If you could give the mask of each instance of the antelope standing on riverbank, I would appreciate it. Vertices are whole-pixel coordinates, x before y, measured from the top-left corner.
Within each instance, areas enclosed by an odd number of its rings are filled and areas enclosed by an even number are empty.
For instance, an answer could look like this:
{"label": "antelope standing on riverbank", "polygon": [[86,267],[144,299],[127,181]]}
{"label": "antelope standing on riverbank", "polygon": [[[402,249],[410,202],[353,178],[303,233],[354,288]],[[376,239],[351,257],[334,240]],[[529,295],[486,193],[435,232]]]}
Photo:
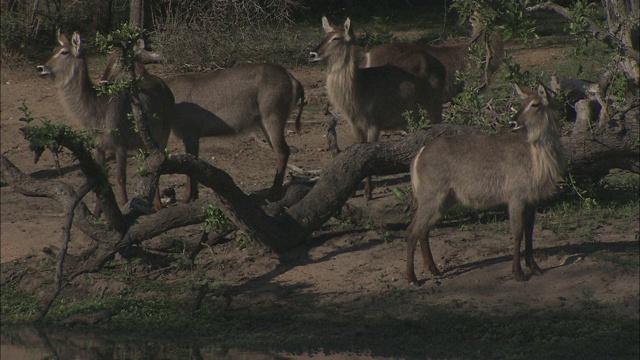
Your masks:
{"label": "antelope standing on riverbank", "polygon": [[[198,158],[200,138],[207,137],[230,136],[260,129],[275,152],[277,158],[276,173],[273,184],[267,197],[272,201],[280,197],[290,149],[285,139],[285,128],[289,116],[295,107],[299,108],[295,123],[296,132],[300,132],[300,120],[305,101],[303,86],[290,72],[280,65],[272,64],[248,64],[206,73],[197,73],[176,75],[165,80],[175,96],[177,112],[177,118],[172,124],[173,133],[184,143],[186,152]],[[118,80],[123,72],[117,64],[117,57],[110,56],[108,60],[108,65],[102,80],[108,82]],[[184,201],[189,202],[199,197],[196,179],[188,177]],[[137,71],[144,72],[144,66],[138,61]]]}
{"label": "antelope standing on riverbank", "polygon": [[429,232],[448,210],[456,203],[475,208],[485,208],[507,203],[514,246],[512,270],[517,281],[526,281],[520,262],[520,248],[523,235],[525,239],[525,262],[533,274],[543,274],[533,257],[533,233],[535,217],[535,202],[553,195],[557,182],[562,179],[565,165],[562,155],[560,136],[555,123],[556,117],[550,106],[550,96],[542,85],[534,92],[522,89],[516,85],[516,92],[522,101],[522,106],[511,121],[513,132],[491,135],[462,135],[437,138],[421,148],[411,163],[411,180],[416,208],[415,216],[408,228],[406,237],[407,247],[406,275],[410,283],[417,284],[414,268],[414,253],[416,244],[419,240],[424,264],[434,276],[441,274],[434,262],[429,244]]}
{"label": "antelope standing on riverbank", "polygon": [[[314,62],[323,61],[326,65],[327,78],[326,83],[330,103],[347,119],[358,143],[373,142],[377,141],[382,130],[406,129],[408,124],[407,115],[410,111],[415,121],[422,110],[426,110],[431,123],[440,123],[442,118],[442,94],[445,78],[445,71],[443,66],[438,60],[422,51],[414,51],[405,53],[388,64],[380,67],[370,68],[359,68],[356,54],[355,37],[348,17],[344,23],[343,27],[339,28],[329,23],[326,17],[322,17],[322,22],[326,35],[323,40],[310,54],[310,60]],[[419,68],[423,75],[418,76],[393,64],[396,62],[405,62]],[[367,177],[365,185],[365,197],[371,199],[371,179]]]}
{"label": "antelope standing on riverbank", "polygon": [[[282,187],[290,150],[285,138],[285,130],[288,118],[297,105],[299,109],[295,122],[296,132],[300,133],[300,121],[304,103],[304,90],[300,82],[284,67],[274,64],[248,64],[202,74],[195,73],[179,75],[166,79],[167,84],[175,94],[179,119],[173,123],[173,132],[184,144],[187,153],[199,156],[199,138],[234,135],[260,129],[275,152],[277,160],[275,177],[267,199],[276,201],[282,194]],[[197,182],[193,179],[188,179],[186,201],[197,199]]]}
{"label": "antelope standing on riverbank", "polygon": [[[94,134],[96,162],[104,166],[106,153],[115,153],[117,166],[117,182],[120,189],[121,201],[125,204],[128,200],[126,188],[126,164],[127,150],[139,149],[144,147],[141,137],[134,129],[133,122],[127,117],[131,110],[131,100],[125,95],[108,96],[104,95],[99,96],[88,74],[88,67],[83,53],[81,37],[78,33],[74,33],[70,42],[64,34],[58,34],[59,46],[54,49],[53,54],[44,65],[37,66],[38,75],[50,77],[58,89],[62,102],[68,113],[87,129],[96,130]],[[161,150],[166,147],[171,130],[171,124],[175,109],[175,101],[172,93],[160,78],[147,73],[140,81],[140,98],[145,114],[148,114],[148,126],[151,137]],[[154,205],[156,209],[162,208],[157,190]],[[99,214],[99,206],[96,210]]]}

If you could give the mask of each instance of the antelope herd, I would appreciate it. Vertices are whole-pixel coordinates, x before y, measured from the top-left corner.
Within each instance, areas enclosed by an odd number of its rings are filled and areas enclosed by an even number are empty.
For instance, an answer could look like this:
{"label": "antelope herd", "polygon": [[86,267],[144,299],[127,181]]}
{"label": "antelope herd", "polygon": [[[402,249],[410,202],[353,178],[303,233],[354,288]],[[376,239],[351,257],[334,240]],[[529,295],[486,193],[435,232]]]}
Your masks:
{"label": "antelope herd", "polygon": [[[514,244],[512,271],[517,281],[527,280],[520,265],[520,246],[523,235],[525,240],[524,261],[533,274],[543,273],[533,258],[532,237],[536,202],[551,195],[563,175],[564,163],[549,92],[542,85],[535,92],[513,85],[522,105],[512,120],[512,132],[493,135],[472,135],[441,137],[427,143],[417,152],[410,165],[411,182],[416,211],[407,231],[406,277],[410,283],[418,284],[414,269],[414,250],[419,241],[425,266],[435,275],[439,274],[429,247],[429,232],[450,207],[457,203],[478,208],[507,204]],[[455,81],[456,73],[468,65],[467,51],[470,45],[481,40],[488,52],[484,67],[487,78],[501,66],[502,42],[496,33],[486,34],[473,16],[471,38],[456,43],[434,46],[400,43],[378,45],[360,57],[350,19],[337,27],[322,16],[325,37],[310,53],[309,61],[322,63],[325,67],[327,92],[330,105],[347,120],[357,143],[376,142],[383,130],[406,129],[410,117],[416,118],[424,109],[431,124],[442,122],[443,104],[451,100],[459,90]],[[162,149],[166,147],[171,132],[183,142],[186,153],[198,157],[200,138],[234,135],[260,128],[276,155],[276,173],[268,198],[275,201],[282,196],[283,184],[290,149],[285,139],[285,128],[290,114],[298,107],[295,125],[298,133],[305,99],[303,86],[288,70],[277,64],[249,64],[201,74],[182,74],[162,79],[149,73],[141,62],[136,67],[143,110],[149,114],[148,125],[152,139]],[[74,33],[70,40],[64,35],[58,35],[59,45],[45,64],[37,67],[38,75],[51,78],[68,113],[88,129],[95,129],[96,161],[104,166],[106,153],[116,153],[117,179],[123,203],[127,202],[126,181],[126,151],[144,147],[140,137],[132,128],[128,114],[131,110],[130,100],[125,95],[99,96],[89,77],[80,34]],[[110,54],[102,80],[109,83],[121,81],[126,73],[119,63],[117,54]],[[184,202],[190,202],[198,197],[196,178],[188,178]],[[372,198],[371,179],[366,178],[364,194],[367,200]],[[161,205],[156,190],[155,207],[160,211]]]}

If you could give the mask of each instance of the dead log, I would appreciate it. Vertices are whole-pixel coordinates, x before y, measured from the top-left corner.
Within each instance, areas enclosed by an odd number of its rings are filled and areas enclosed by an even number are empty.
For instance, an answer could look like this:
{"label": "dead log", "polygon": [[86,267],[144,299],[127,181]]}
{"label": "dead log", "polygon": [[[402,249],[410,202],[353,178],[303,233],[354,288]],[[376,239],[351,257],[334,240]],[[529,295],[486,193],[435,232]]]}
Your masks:
{"label": "dead log", "polygon": [[[128,230],[126,238],[112,243],[119,244],[114,248],[97,251],[102,255],[83,270],[90,271],[90,266],[98,266],[109,258],[117,249],[132,243],[139,243],[164,231],[204,221],[202,208],[205,201],[215,201],[232,222],[266,247],[277,252],[286,251],[303,242],[335,214],[339,212],[362,180],[368,176],[391,175],[407,172],[410,160],[424,144],[436,137],[480,132],[484,129],[479,127],[438,124],[429,129],[409,134],[399,142],[354,144],[337,155],[313,188],[299,201],[284,211],[267,214],[260,205],[239,189],[228,174],[205,162],[186,155],[176,155],[164,161],[161,170],[163,174],[175,173],[192,175],[202,184],[215,192],[213,199],[203,199],[193,204],[176,206],[147,216],[140,216]],[[588,131],[576,131],[562,139],[571,173],[600,173],[617,167],[638,173],[640,128],[637,107],[617,117],[606,127],[599,126]],[[9,166],[10,161],[2,156],[2,179],[27,196],[47,196],[57,198],[51,193],[52,183],[41,183],[48,180],[36,180],[24,175],[15,175],[18,170]],[[82,202],[76,211],[75,224],[82,224],[81,230],[96,232],[96,229],[82,222],[86,217],[86,206]],[[103,238],[119,239],[112,234]]]}

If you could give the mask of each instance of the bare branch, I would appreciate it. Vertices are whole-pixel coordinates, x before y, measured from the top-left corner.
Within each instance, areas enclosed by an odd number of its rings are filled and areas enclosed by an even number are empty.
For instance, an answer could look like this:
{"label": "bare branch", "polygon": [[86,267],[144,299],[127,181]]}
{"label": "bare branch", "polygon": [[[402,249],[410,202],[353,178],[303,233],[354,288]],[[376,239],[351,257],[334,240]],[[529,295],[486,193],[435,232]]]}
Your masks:
{"label": "bare branch", "polygon": [[[61,181],[55,180],[42,180],[36,179],[21,172],[9,159],[2,155],[0,158],[0,164],[2,171],[2,179],[6,182],[22,195],[34,197],[48,197],[58,201],[59,203],[64,204],[72,203],[78,196],[71,186]],[[114,234],[96,225],[90,220],[91,214],[85,203],[81,202],[75,209],[74,218],[74,225],[78,227],[81,231],[94,240],[101,243],[111,241]]]}
{"label": "bare branch", "polygon": [[63,236],[62,245],[58,256],[58,260],[56,272],[56,279],[53,291],[49,296],[42,309],[39,316],[35,322],[38,323],[42,321],[48,312],[51,306],[59,294],[63,287],[63,272],[64,262],[68,249],[68,245],[71,238],[71,227],[72,227],[75,210],[83,198],[95,187],[95,183],[88,181],[80,188],[76,197],[66,204],[65,219],[65,223],[63,229]]}
{"label": "bare branch", "polygon": [[[619,39],[610,33],[600,28],[600,26],[593,21],[589,21],[589,29],[594,37],[595,38],[603,42],[613,49],[617,51],[622,55],[633,59],[637,62],[640,62],[640,53],[628,47]],[[553,11],[565,18],[570,20],[570,14],[568,9],[552,2],[547,2],[526,8],[526,11],[532,12],[535,11]]]}

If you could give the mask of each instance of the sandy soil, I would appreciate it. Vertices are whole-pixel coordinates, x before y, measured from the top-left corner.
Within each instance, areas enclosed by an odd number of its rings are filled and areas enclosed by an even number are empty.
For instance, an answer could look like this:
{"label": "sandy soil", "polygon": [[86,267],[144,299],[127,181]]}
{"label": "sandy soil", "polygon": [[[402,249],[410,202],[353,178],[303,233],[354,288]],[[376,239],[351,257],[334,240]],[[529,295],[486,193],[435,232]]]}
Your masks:
{"label": "sandy soil", "polygon": [[[623,315],[638,318],[638,301],[639,285],[637,268],[622,267],[594,256],[596,252],[632,252],[638,248],[638,222],[611,218],[598,228],[592,240],[586,241],[577,233],[588,220],[572,219],[576,224],[575,232],[567,236],[536,224],[534,244],[539,265],[546,273],[523,283],[515,282],[511,274],[512,243],[508,234],[508,222],[504,221],[481,225],[454,221],[440,226],[433,233],[431,242],[435,258],[445,275],[436,280],[423,268],[421,259],[416,258],[417,277],[425,281],[414,293],[418,299],[435,304],[458,302],[497,312],[516,310],[523,307],[544,308],[579,305],[586,294],[592,294],[591,299],[603,304],[621,305],[615,308]],[[321,301],[352,309],[381,306],[371,304],[372,295],[408,287],[402,275],[405,264],[404,230],[410,219],[405,210],[407,204],[399,203],[391,189],[409,185],[406,174],[377,182],[373,200],[369,207],[372,216],[391,226],[383,233],[332,221],[316,233],[308,248],[297,250],[283,260],[261,255],[247,262],[247,249],[220,247],[202,253],[197,261],[208,277],[233,284],[243,283],[248,295],[234,300],[234,306],[241,306],[245,302],[282,301],[283,296],[295,303],[295,293],[314,293]],[[35,63],[17,66],[2,66],[1,111],[1,151],[23,171],[39,178],[55,177],[53,157],[46,152],[38,164],[34,164],[33,157],[20,133],[20,99],[25,99],[33,116],[64,122],[66,117],[51,83],[35,75]],[[43,257],[42,249],[51,245],[60,246],[63,215],[61,207],[50,199],[25,197],[3,183],[1,190],[1,263],[31,257]],[[260,146],[249,136],[232,139],[201,139],[201,157],[229,173],[240,187],[248,192],[268,188],[272,181],[275,163],[273,152]],[[289,163],[308,171],[321,171],[332,158],[326,148],[324,117],[321,104],[325,96],[323,72],[315,66],[291,70],[304,86],[309,102],[303,114],[302,134],[287,131],[287,140],[294,150]],[[60,180],[79,185],[82,177],[68,152],[61,157],[63,174]],[[192,243],[198,240],[200,227],[192,227],[163,235],[161,240],[183,240]],[[184,177],[171,176],[160,179],[162,187],[175,186],[180,197],[184,188]],[[352,142],[348,127],[343,121],[337,129],[341,148]],[[70,252],[75,255],[88,245],[81,234],[74,233]],[[169,152],[182,152],[182,146],[171,136]],[[135,184],[134,158],[129,158],[129,182]],[[358,206],[365,204],[359,192],[351,201]],[[414,316],[406,309],[386,309],[391,313],[405,312],[406,317]],[[297,289],[293,292],[279,293],[276,289]],[[92,207],[91,195],[86,198]],[[225,268],[219,264],[233,264]]]}

